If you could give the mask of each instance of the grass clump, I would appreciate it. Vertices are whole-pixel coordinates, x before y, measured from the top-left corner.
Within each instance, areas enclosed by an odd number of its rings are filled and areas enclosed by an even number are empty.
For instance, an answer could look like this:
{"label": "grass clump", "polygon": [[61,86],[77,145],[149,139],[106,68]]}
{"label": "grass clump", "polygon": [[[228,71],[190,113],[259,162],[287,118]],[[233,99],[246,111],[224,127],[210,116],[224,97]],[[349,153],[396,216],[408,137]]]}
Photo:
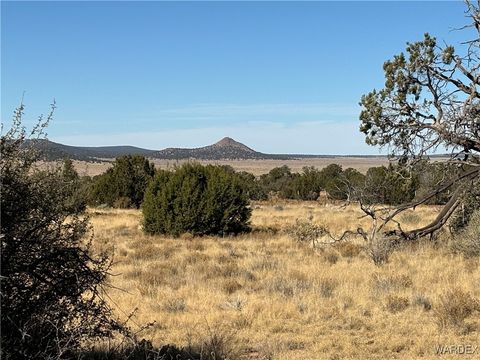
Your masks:
{"label": "grass clump", "polygon": [[324,298],[330,298],[334,295],[334,291],[338,285],[338,283],[335,279],[327,277],[320,280],[318,286],[320,295]]}
{"label": "grass clump", "polygon": [[389,312],[394,313],[400,312],[405,310],[409,305],[409,300],[406,298],[401,296],[393,295],[388,295],[386,301],[386,307]]}
{"label": "grass clump", "polygon": [[168,312],[175,313],[179,313],[184,312],[187,310],[187,306],[185,300],[181,298],[174,298],[166,301],[164,305],[164,309]]}
{"label": "grass clump", "polygon": [[432,308],[432,304],[430,299],[426,296],[422,294],[416,294],[413,298],[413,299],[412,303],[417,306],[421,307],[426,311],[430,311]]}
{"label": "grass clump", "polygon": [[480,210],[477,210],[471,217],[470,221],[466,227],[456,235],[452,245],[453,252],[460,253],[465,257],[468,258],[476,257],[480,256]]}
{"label": "grass clump", "polygon": [[335,249],[340,253],[342,257],[348,258],[352,258],[357,256],[362,252],[363,248],[363,246],[349,242],[341,242],[335,245]]}
{"label": "grass clump", "polygon": [[454,288],[445,292],[441,295],[438,303],[434,308],[437,321],[440,328],[452,327],[459,329],[465,329],[465,320],[474,313],[480,311],[480,302],[469,293],[459,288]]}
{"label": "grass clump", "polygon": [[413,282],[411,278],[408,274],[400,274],[384,275],[380,273],[374,273],[371,278],[372,288],[377,293],[387,293],[393,290],[400,290],[413,287]]}
{"label": "grass clump", "polygon": [[294,239],[298,242],[303,243],[312,243],[312,246],[315,247],[317,241],[321,236],[325,235],[327,231],[324,226],[315,224],[309,221],[303,221],[297,219],[296,224],[287,229],[287,233]]}

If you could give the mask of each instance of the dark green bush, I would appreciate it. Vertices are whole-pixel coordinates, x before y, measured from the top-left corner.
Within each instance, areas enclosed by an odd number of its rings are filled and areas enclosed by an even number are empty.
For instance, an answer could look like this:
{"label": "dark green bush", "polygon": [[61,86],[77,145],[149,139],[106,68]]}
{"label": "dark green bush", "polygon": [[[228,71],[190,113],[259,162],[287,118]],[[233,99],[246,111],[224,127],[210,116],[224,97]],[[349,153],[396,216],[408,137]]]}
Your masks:
{"label": "dark green bush", "polygon": [[261,176],[259,182],[265,194],[274,194],[281,198],[303,200],[317,200],[322,190],[326,191],[331,198],[341,200],[348,199],[352,199],[351,195],[353,188],[358,191],[365,184],[365,176],[354,169],[350,168],[343,171],[341,166],[335,164],[331,164],[321,170],[311,167],[304,167],[301,173],[292,173],[289,167],[285,166],[274,168],[267,174]]}
{"label": "dark green bush", "polygon": [[382,166],[369,168],[366,175],[365,186],[363,193],[363,200],[368,203],[374,204],[375,203],[393,205],[398,205],[410,201],[414,198],[416,189],[418,184],[418,180],[415,174],[409,173],[404,169],[398,166],[390,165],[388,167]]}
{"label": "dark green bush", "polygon": [[345,190],[343,186],[342,175],[343,171],[341,166],[337,164],[331,164],[324,168],[320,172],[321,184],[322,188],[326,191],[331,198],[336,199],[342,199],[346,198],[346,194]]}
{"label": "dark green bush", "polygon": [[334,196],[337,195],[337,199],[347,200],[352,201],[359,200],[361,193],[365,186],[366,176],[357,170],[353,168],[348,168],[343,171],[337,181],[337,191],[333,193]]}
{"label": "dark green bush", "polygon": [[252,174],[246,171],[242,171],[237,173],[246,189],[248,198],[251,200],[267,200],[268,198],[267,192],[265,190],[261,185],[259,180]]}
{"label": "dark green bush", "polygon": [[75,169],[71,160],[67,158],[64,160],[63,165],[61,170],[64,181],[64,186],[67,188],[70,195],[65,199],[66,205],[73,213],[84,211],[86,208],[88,197],[88,185],[89,177],[85,177],[81,178],[80,177]]}
{"label": "dark green bush", "polygon": [[183,233],[190,233],[194,235],[214,234],[219,235],[237,234],[248,230],[251,212],[247,192],[240,177],[235,173],[220,166],[209,165],[205,166],[195,163],[187,163],[172,172],[164,171],[158,171],[146,190],[142,207],[144,219],[143,224],[145,232],[149,234],[169,234],[177,236]]}
{"label": "dark green bush", "polygon": [[[1,358],[6,359],[57,359],[66,357],[68,353],[79,348],[85,340],[109,335],[112,330],[120,328],[110,318],[111,311],[100,294],[100,287],[107,275],[110,263],[106,256],[93,256],[85,236],[88,231],[88,221],[82,213],[85,204],[77,202],[75,182],[79,179],[68,161],[63,168],[57,167],[41,171],[35,165],[40,158],[36,152],[24,145],[27,135],[21,124],[23,105],[15,113],[13,125],[0,141],[1,228]],[[47,122],[40,121],[32,132],[34,136],[40,136]]]}
{"label": "dark green bush", "polygon": [[284,194],[289,192],[288,188],[293,180],[294,176],[288,166],[284,165],[284,166],[273,168],[269,173],[261,175],[260,179],[260,183],[267,195],[275,194],[288,199],[288,195]]}
{"label": "dark green bush", "polygon": [[94,182],[91,189],[90,198],[91,205],[107,204],[109,206],[113,206],[126,207],[126,206],[139,208],[143,199],[148,182],[152,179],[155,171],[154,166],[149,160],[142,156],[138,155],[128,155],[117,158],[113,164],[113,167],[109,169],[105,173],[94,178]]}
{"label": "dark green bush", "polygon": [[293,174],[291,182],[282,193],[283,197],[304,200],[316,200],[322,190],[322,184],[321,180],[320,173],[316,168],[312,167],[304,167],[302,174]]}

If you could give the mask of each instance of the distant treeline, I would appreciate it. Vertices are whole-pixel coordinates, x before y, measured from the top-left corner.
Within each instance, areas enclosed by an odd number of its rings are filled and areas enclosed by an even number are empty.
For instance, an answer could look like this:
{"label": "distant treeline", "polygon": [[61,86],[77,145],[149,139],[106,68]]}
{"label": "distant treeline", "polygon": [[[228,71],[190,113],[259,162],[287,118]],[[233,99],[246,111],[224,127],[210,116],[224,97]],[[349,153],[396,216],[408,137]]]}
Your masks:
{"label": "distant treeline", "polygon": [[[370,167],[365,175],[352,168],[343,169],[340,165],[332,164],[320,170],[313,167],[304,167],[302,173],[293,173],[287,165],[272,169],[269,173],[256,177],[252,174],[244,171],[238,172],[228,165],[216,166],[231,174],[243,188],[248,200],[265,200],[273,198],[316,201],[321,197],[332,200],[361,200],[366,203],[376,203],[395,205],[406,202],[425,195],[456,174],[456,167],[443,163],[422,161],[408,171],[397,165]],[[92,177],[77,177],[79,192],[78,196],[83,198],[86,204],[93,206],[105,206],[121,208],[139,208],[143,201],[148,184],[160,173],[173,173],[184,167],[182,166],[169,170],[156,170],[148,159],[139,155],[129,155],[117,158],[110,169],[100,175]],[[432,196],[429,204],[443,204],[448,200],[449,192]],[[70,174],[74,172],[71,160],[65,160],[65,171]],[[163,186],[157,181],[157,186]]]}

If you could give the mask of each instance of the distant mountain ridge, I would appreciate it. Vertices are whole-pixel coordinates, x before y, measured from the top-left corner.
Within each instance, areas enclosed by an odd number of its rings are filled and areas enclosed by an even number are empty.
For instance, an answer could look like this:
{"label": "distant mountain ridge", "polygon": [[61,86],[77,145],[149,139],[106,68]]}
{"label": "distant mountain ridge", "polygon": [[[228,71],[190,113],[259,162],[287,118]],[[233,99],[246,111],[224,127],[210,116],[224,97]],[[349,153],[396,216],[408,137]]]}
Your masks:
{"label": "distant mountain ridge", "polygon": [[111,159],[125,155],[142,155],[148,157],[150,157],[158,151],[140,148],[132,146],[114,146],[92,147],[83,147],[66,145],[54,142],[44,139],[39,139],[37,140],[27,140],[26,146],[31,146],[43,154],[47,160],[57,160],[67,158],[86,161],[94,161],[104,159]]}
{"label": "distant mountain ridge", "polygon": [[247,146],[229,137],[226,137],[211,145],[197,148],[168,148],[161,150],[153,150],[130,146],[111,146],[89,147],[73,146],[61,144],[44,139],[36,140],[27,140],[26,146],[31,146],[41,152],[47,160],[51,161],[67,158],[85,161],[97,161],[113,159],[120,156],[129,155],[141,155],[146,157],[155,159],[178,160],[192,159],[193,160],[290,160],[306,158],[361,157],[386,157],[381,155],[317,155],[295,154],[270,154],[258,152]]}
{"label": "distant mountain ridge", "polygon": [[188,159],[205,160],[230,160],[237,159],[241,160],[256,159],[293,159],[299,157],[296,155],[288,155],[266,154],[258,152],[239,142],[229,137],[225,137],[216,143],[208,146],[197,148],[168,148],[161,150],[153,150],[130,146],[112,146],[90,147],[73,146],[61,144],[44,139],[36,140],[28,140],[26,145],[31,146],[38,150],[44,155],[47,160],[57,160],[67,158],[86,161],[96,161],[106,159],[112,159],[120,156],[129,155],[140,155],[151,158],[157,159],[180,160]]}

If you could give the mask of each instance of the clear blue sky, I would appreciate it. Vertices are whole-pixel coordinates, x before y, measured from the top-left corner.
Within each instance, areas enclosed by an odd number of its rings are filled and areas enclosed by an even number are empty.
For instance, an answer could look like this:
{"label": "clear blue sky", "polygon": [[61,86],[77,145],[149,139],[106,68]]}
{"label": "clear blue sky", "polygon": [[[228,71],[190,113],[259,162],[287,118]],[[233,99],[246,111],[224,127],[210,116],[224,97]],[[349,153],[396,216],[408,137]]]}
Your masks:
{"label": "clear blue sky", "polygon": [[46,113],[54,97],[58,103],[55,120],[48,129],[49,139],[67,144],[92,146],[127,144],[156,149],[173,146],[192,147],[207,145],[225,136],[230,136],[260,151],[278,153],[351,154],[378,154],[378,149],[365,145],[363,135],[357,131],[360,95],[383,85],[382,63],[404,49],[406,41],[420,40],[427,31],[443,40],[456,42],[466,34],[449,31],[466,23],[461,2],[154,2],[1,2],[1,122],[8,123],[25,90],[26,119],[29,124],[41,113]]}

